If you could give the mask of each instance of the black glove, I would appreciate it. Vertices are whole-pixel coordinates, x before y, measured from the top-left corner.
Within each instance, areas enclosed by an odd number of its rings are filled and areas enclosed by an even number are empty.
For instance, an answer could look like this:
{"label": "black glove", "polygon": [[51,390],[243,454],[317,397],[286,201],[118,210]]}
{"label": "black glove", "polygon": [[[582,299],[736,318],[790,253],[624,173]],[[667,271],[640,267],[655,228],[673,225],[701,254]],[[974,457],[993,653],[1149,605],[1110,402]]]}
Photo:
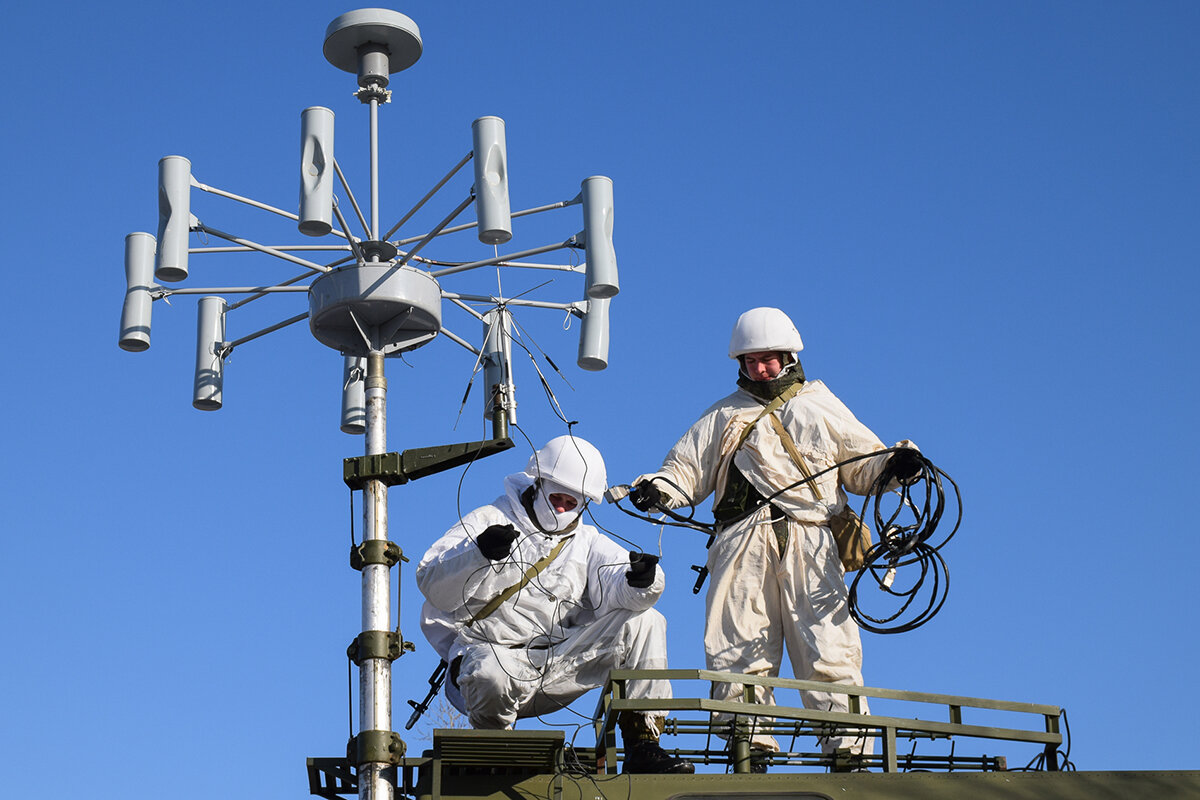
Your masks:
{"label": "black glove", "polygon": [[894,452],[888,462],[887,467],[901,483],[908,483],[918,477],[924,467],[924,459],[918,451],[911,448],[905,447]]}
{"label": "black glove", "polygon": [[647,479],[636,484],[630,494],[630,500],[635,509],[642,512],[646,512],[662,503],[662,494],[652,482]]}
{"label": "black glove", "polygon": [[491,525],[476,538],[476,543],[480,551],[491,561],[496,561],[507,557],[510,553],[513,542],[519,534],[513,525],[510,523],[502,525]]}
{"label": "black glove", "polygon": [[656,566],[659,560],[659,556],[637,551],[630,551],[630,568],[625,574],[628,583],[631,587],[643,589],[650,587],[656,577]]}

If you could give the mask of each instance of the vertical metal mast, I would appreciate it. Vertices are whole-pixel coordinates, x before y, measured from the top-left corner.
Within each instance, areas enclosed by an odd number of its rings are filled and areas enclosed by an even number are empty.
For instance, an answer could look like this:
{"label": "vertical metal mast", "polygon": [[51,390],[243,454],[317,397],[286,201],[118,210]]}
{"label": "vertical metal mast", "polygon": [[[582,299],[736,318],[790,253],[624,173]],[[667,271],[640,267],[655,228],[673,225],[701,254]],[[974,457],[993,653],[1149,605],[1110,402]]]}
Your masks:
{"label": "vertical metal mast", "polygon": [[[411,67],[423,52],[418,28],[408,17],[386,9],[364,9],[339,16],[327,28],[324,54],[335,67],[358,73],[358,99],[369,107],[369,156],[370,202],[369,241],[361,243],[366,262],[378,265],[386,249],[379,240],[378,114],[380,103],[388,101],[389,74]],[[357,734],[358,793],[361,800],[393,800],[391,750],[401,745],[392,732],[391,663],[387,648],[359,646],[359,673],[360,725]],[[364,553],[374,554],[362,560],[362,630],[358,642],[387,640],[392,627],[390,612],[390,569],[393,564],[388,537],[387,484],[376,477],[364,481]],[[365,333],[369,339],[367,352],[365,456],[375,456],[387,453],[386,418],[386,380],[384,372],[384,346],[378,328],[368,323]]]}
{"label": "vertical metal mast", "polygon": [[[360,739],[366,731],[391,731],[391,661],[383,656],[362,659],[359,669],[360,685]],[[365,388],[366,402],[366,456],[386,453],[386,400],[387,386],[384,371],[384,354],[378,350],[368,354]],[[390,565],[386,563],[366,563],[362,569],[362,632],[390,631]],[[380,479],[369,479],[364,486],[364,542],[377,541],[386,545],[388,540],[387,487]],[[360,800],[391,800],[394,788],[385,771],[391,766],[386,762],[371,762],[359,765],[358,786]]]}
{"label": "vertical metal mast", "polygon": [[[369,108],[370,130],[369,136],[370,162],[370,209],[371,213],[370,226],[370,237],[372,241],[378,241],[379,235],[378,158],[378,97],[372,95],[369,99]],[[371,260],[378,260],[377,255]]]}

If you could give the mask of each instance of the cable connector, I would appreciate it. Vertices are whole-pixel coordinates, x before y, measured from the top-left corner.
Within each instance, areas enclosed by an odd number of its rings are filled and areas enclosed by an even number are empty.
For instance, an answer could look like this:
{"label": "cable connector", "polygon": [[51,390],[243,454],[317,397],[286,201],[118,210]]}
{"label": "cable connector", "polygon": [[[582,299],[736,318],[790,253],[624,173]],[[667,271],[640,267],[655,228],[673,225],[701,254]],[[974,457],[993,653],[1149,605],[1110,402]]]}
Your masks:
{"label": "cable connector", "polygon": [[896,573],[896,568],[892,565],[886,572],[883,578],[880,582],[880,589],[886,591],[890,589],[894,581]]}
{"label": "cable connector", "polygon": [[632,490],[632,486],[628,485],[611,486],[605,491],[604,496],[605,500],[609,503],[616,503],[629,495]]}

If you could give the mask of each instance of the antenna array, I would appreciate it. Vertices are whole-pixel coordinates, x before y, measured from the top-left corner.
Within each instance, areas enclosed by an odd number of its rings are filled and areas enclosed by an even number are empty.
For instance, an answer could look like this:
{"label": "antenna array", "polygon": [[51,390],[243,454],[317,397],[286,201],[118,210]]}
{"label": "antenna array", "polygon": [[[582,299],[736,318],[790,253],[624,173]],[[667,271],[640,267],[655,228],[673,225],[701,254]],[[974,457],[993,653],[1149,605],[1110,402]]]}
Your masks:
{"label": "antenna array", "polygon": [[[369,109],[369,199],[365,215],[334,155],[334,112],[325,107],[309,107],[301,113],[300,193],[297,214],[197,182],[189,159],[175,154],[159,161],[159,221],[156,236],[142,231],[126,236],[125,263],[127,286],[120,324],[119,347],[136,353],[150,348],[153,302],[180,295],[199,295],[193,407],[203,410],[221,409],[225,362],[234,348],[306,319],[313,337],[344,356],[341,430],[365,435],[365,457],[345,460],[345,482],[363,493],[363,542],[352,552],[351,565],[362,573],[362,631],[347,651],[359,669],[359,729],[348,747],[361,798],[389,800],[395,792],[391,777],[405,750],[391,723],[391,663],[406,649],[390,622],[390,571],[402,558],[399,547],[387,539],[387,488],[512,447],[506,428],[516,417],[511,362],[512,308],[519,307],[558,309],[581,319],[578,365],[592,371],[607,367],[609,303],[619,290],[613,235],[613,181],[603,176],[586,177],[575,197],[515,212],[510,209],[505,124],[499,117],[483,116],[472,125],[472,149],[385,233],[379,223],[378,113],[390,99],[389,76],[413,65],[423,53],[420,32],[412,19],[388,9],[363,9],[340,15],[327,28],[322,52],[333,67],[357,74],[357,98]],[[386,454],[386,387],[383,360],[426,345],[441,336],[475,353],[485,375],[485,416],[492,420],[492,440]],[[446,262],[426,256],[425,248],[441,236],[474,228],[480,243],[497,248],[512,240],[512,219],[575,205],[583,209],[583,230],[547,244],[471,262]],[[561,302],[445,291],[439,281],[447,276],[488,267],[550,269],[584,274],[583,299]],[[190,209],[193,188],[291,219],[309,244],[269,245],[201,223]],[[215,252],[259,252],[296,266],[295,276],[263,286],[184,287],[191,274],[190,255]],[[306,293],[308,309],[231,340],[228,333],[234,312],[270,294]],[[421,233],[393,238],[468,162],[473,162],[474,186],[434,227]],[[480,348],[445,327],[442,310],[446,301],[474,316],[483,328]],[[522,261],[559,250],[583,250],[586,263],[575,267]],[[192,233],[226,241],[228,247],[191,247]],[[349,205],[362,232],[356,233],[342,208]],[[475,222],[454,223],[473,205]],[[313,253],[333,252],[332,262],[313,261]]]}
{"label": "antenna array", "polygon": [[[200,410],[218,410],[223,404],[224,362],[235,348],[306,318],[315,339],[346,356],[342,429],[362,434],[359,375],[369,354],[397,355],[426,345],[440,335],[479,355],[486,369],[485,416],[492,418],[493,378],[506,376],[505,412],[516,421],[510,367],[497,361],[508,361],[511,307],[556,308],[582,320],[577,365],[593,372],[607,367],[609,303],[619,290],[613,235],[613,182],[605,176],[586,177],[573,198],[514,212],[510,210],[505,123],[500,117],[484,116],[472,123],[472,149],[383,235],[379,225],[378,112],[390,99],[389,76],[417,62],[423,47],[417,25],[405,15],[385,9],[363,9],[338,16],[325,31],[324,55],[335,67],[358,75],[358,99],[370,109],[370,191],[368,215],[364,215],[334,155],[334,111],[317,105],[301,112],[300,190],[296,214],[201,183],[194,177],[190,159],[175,154],[159,160],[158,233],[135,232],[126,236],[125,265],[127,283],[118,345],[129,352],[149,349],[153,302],[175,296],[200,294],[193,405]],[[512,219],[575,205],[582,206],[583,229],[561,240],[471,262],[444,262],[425,255],[427,245],[442,236],[474,228],[481,243],[498,247],[512,241]],[[558,302],[444,291],[439,281],[449,275],[490,267],[509,269],[553,269],[584,274],[584,292],[581,300]],[[223,231],[198,220],[190,209],[193,188],[294,220],[299,234],[327,242],[319,249],[310,244],[270,245]],[[300,267],[299,274],[274,284],[196,288],[182,284],[191,276],[190,254],[214,252],[260,252]],[[289,292],[307,294],[308,310],[232,340],[226,338],[233,312],[267,295]],[[468,193],[430,231],[393,238],[468,162],[473,162],[474,182]],[[483,322],[483,351],[445,326],[442,310],[446,300]],[[530,258],[560,250],[584,251],[585,261],[579,266],[523,262]],[[231,247],[203,248],[190,246],[191,233],[228,241]],[[334,192],[339,183],[362,231],[355,233]],[[338,257],[324,264],[307,257],[313,250],[332,250]],[[472,206],[476,221],[453,224]],[[493,312],[480,312],[469,304],[492,306]],[[248,297],[233,303],[228,297],[241,294]]]}

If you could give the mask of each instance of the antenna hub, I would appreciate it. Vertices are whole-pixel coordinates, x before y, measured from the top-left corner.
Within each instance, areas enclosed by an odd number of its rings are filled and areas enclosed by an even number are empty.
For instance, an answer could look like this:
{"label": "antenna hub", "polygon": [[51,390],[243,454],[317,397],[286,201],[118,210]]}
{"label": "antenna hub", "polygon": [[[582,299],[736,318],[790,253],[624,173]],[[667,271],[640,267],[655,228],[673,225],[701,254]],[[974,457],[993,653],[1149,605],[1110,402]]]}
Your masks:
{"label": "antenna hub", "polygon": [[360,247],[363,251],[367,261],[391,262],[399,252],[395,245],[387,241],[369,240],[360,242]]}
{"label": "antenna hub", "polygon": [[310,330],[318,341],[346,355],[364,357],[373,351],[391,355],[414,349],[431,341],[441,329],[441,290],[436,280],[427,273],[410,267],[391,264],[368,263],[346,266],[325,274],[314,280],[309,290]]}

